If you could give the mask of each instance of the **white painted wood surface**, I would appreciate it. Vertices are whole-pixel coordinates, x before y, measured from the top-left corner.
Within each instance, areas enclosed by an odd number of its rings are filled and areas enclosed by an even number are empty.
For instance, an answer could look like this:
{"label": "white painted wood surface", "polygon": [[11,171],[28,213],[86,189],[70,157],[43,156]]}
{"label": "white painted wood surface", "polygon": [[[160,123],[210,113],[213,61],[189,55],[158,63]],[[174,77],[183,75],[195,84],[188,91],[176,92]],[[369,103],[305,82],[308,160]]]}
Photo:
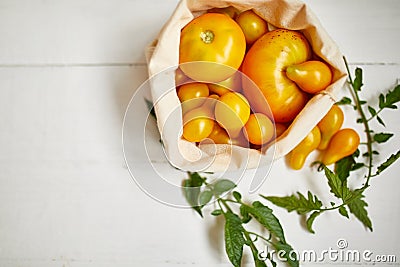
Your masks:
{"label": "white painted wood surface", "polygon": [[[147,77],[143,49],[156,35],[176,6],[177,0],[150,1],[140,0],[99,1],[89,0],[78,1],[0,0],[0,266],[230,266],[223,250],[221,224],[209,216],[202,220],[191,211],[164,205],[148,197],[132,180],[125,166],[121,143],[121,134],[123,114],[133,93]],[[400,76],[400,55],[398,48],[400,37],[400,0],[352,0],[308,0],[309,4],[352,64],[360,66],[365,70],[365,96],[376,96],[379,92],[392,88]],[[333,213],[317,219],[315,226],[317,234],[311,235],[301,227],[298,216],[273,207],[285,229],[288,239],[297,250],[314,249],[318,251],[335,247],[338,238],[346,238],[351,249],[370,250],[377,254],[395,254],[400,263],[399,244],[400,197],[397,191],[400,165],[396,165],[372,182],[372,188],[367,192],[368,210],[373,221],[374,233],[367,232],[355,219],[347,220]],[[264,194],[284,194],[311,189],[317,192],[327,192],[326,185],[319,175],[309,172],[298,173],[287,169],[282,160],[272,166],[271,174],[260,192]],[[380,154],[387,155],[399,149],[399,112],[384,113],[388,126],[387,130],[397,134]],[[144,106],[138,108],[138,118],[145,112]],[[350,118],[345,122],[354,127]],[[165,164],[161,156],[159,164]]]}

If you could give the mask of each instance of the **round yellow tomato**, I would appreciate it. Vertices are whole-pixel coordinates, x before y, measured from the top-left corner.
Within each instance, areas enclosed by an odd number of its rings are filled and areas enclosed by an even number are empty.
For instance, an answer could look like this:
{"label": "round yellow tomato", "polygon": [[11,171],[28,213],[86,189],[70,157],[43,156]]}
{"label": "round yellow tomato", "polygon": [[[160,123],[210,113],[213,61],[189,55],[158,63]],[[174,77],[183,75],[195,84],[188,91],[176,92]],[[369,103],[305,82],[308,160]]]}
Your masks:
{"label": "round yellow tomato", "polygon": [[251,114],[245,126],[245,136],[250,143],[257,145],[261,145],[265,144],[270,141],[273,137],[275,133],[274,125],[270,119],[265,115],[261,113],[255,113]]}
{"label": "round yellow tomato", "polygon": [[189,84],[184,84],[179,87],[177,92],[180,102],[181,100],[183,113],[185,113],[189,110],[196,108],[202,105],[207,97],[209,96],[209,89],[207,85],[203,83],[187,83]]}
{"label": "round yellow tomato", "polygon": [[248,120],[250,115],[250,108],[248,100],[241,94],[236,92],[228,92],[220,97],[217,102],[215,108],[215,118],[218,123],[225,129],[232,138],[236,137],[240,134],[241,130]]}
{"label": "round yellow tomato", "polygon": [[268,31],[268,25],[266,21],[258,15],[252,10],[248,10],[239,14],[237,18],[236,17],[236,21],[242,29],[246,39],[247,44],[251,45],[252,44],[259,38],[263,35]]}
{"label": "round yellow tomato", "polygon": [[194,19],[190,22],[182,29],[181,34],[179,52],[179,59],[180,67],[185,74],[191,78],[197,81],[218,82],[226,79],[232,75],[240,66],[243,60],[246,48],[246,44],[245,37],[239,25],[233,19],[226,15],[217,13],[206,13]]}
{"label": "round yellow tomato", "polygon": [[[279,29],[266,33],[255,42],[247,53],[242,66],[242,71],[256,84],[263,94],[269,105],[275,122],[288,122],[292,121],[305,105],[308,100],[307,94],[300,89],[297,85],[286,76],[285,69],[289,66],[307,61],[311,55],[311,51],[307,40],[300,32],[282,29]],[[251,100],[255,92],[248,88],[255,88],[247,79],[243,79],[243,91],[245,96]],[[262,104],[258,104],[256,98],[252,104],[252,108],[257,112],[263,109]]]}
{"label": "round yellow tomato", "polygon": [[214,121],[212,115],[208,109],[203,107],[199,107],[189,111],[183,116],[183,137],[187,140],[191,142],[199,142],[203,140],[208,137],[211,133],[213,129],[214,125]]}

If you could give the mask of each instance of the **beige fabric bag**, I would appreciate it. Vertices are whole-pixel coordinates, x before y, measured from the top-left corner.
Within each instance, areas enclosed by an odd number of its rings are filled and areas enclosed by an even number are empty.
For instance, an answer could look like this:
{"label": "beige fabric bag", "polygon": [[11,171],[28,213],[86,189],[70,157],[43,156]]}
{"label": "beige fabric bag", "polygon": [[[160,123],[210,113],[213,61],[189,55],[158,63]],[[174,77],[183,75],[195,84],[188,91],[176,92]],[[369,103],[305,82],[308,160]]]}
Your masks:
{"label": "beige fabric bag", "polygon": [[[157,117],[157,122],[163,143],[165,152],[172,165],[182,170],[197,171],[222,172],[231,170],[256,168],[261,165],[266,164],[287,154],[303,139],[328,111],[337,98],[338,93],[343,87],[346,77],[346,73],[342,56],[337,46],[324,29],[317,18],[306,4],[297,0],[233,0],[229,1],[221,0],[181,0],[172,16],[162,29],[156,41],[148,47],[147,55],[152,97]],[[241,11],[252,9],[267,21],[271,28],[282,28],[301,31],[307,38],[315,54],[322,58],[333,67],[333,83],[324,91],[314,96],[296,118],[285,133],[276,140],[275,144],[268,148],[264,154],[256,150],[234,146],[222,145],[205,145],[200,148],[193,144],[181,138],[182,122],[180,104],[175,89],[174,71],[178,65],[179,59],[180,30],[195,17],[214,7],[220,8],[231,6]]]}

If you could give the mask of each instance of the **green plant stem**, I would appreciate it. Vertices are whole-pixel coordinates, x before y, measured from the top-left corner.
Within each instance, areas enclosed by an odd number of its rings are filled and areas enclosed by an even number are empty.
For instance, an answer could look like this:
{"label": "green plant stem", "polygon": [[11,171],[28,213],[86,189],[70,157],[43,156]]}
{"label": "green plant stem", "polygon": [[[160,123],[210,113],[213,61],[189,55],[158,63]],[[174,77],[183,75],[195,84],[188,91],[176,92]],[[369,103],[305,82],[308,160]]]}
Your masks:
{"label": "green plant stem", "polygon": [[367,147],[369,159],[368,168],[368,173],[366,177],[366,182],[364,186],[363,185],[363,189],[367,188],[369,185],[369,181],[372,175],[372,164],[373,160],[372,147],[372,142],[373,142],[372,138],[368,121],[362,108],[360,102],[360,98],[357,91],[354,86],[354,82],[353,82],[349,68],[347,61],[345,57],[343,57],[348,74],[349,78],[349,81],[353,90],[351,90],[353,95],[356,100],[356,105],[357,109],[361,116],[367,138]]}

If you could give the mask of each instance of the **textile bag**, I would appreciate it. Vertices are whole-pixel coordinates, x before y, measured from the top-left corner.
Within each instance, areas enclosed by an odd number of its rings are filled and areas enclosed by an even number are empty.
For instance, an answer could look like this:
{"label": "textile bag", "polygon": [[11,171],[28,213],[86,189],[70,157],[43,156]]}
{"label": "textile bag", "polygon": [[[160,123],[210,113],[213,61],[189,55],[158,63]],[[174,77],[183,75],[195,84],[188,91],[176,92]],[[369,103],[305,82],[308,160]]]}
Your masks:
{"label": "textile bag", "polygon": [[[324,29],[317,18],[306,4],[297,0],[200,0],[181,0],[170,18],[164,26],[155,41],[147,47],[146,52],[152,100],[157,118],[157,124],[167,158],[174,167],[188,171],[219,172],[256,168],[286,155],[304,138],[329,110],[336,101],[346,79],[346,72],[342,56],[337,46]],[[313,96],[283,134],[265,151],[261,152],[257,150],[242,147],[219,144],[198,146],[181,138],[182,132],[182,117],[180,103],[175,88],[175,71],[179,64],[179,46],[181,29],[194,18],[213,8],[222,8],[232,6],[240,12],[251,9],[267,21],[270,29],[281,28],[300,31],[307,38],[314,54],[321,58],[331,66],[333,77],[332,84],[323,91]]]}

